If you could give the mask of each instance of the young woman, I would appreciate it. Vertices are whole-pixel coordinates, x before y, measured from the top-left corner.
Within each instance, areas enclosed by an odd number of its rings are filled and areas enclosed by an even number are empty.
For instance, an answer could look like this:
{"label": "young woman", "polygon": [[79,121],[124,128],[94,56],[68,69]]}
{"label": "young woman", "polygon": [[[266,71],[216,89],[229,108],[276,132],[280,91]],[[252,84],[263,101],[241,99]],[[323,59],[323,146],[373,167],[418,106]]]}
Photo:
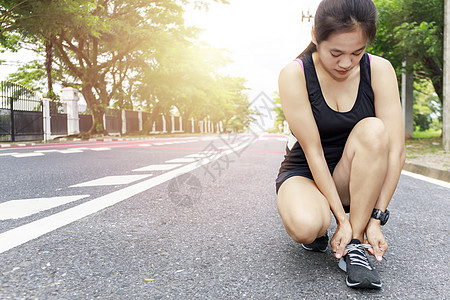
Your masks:
{"label": "young woman", "polygon": [[369,262],[366,249],[380,262],[388,247],[380,226],[385,224],[389,215],[387,208],[396,187],[405,158],[404,134],[401,107],[395,71],[386,59],[365,53],[366,45],[375,38],[377,10],[372,0],[322,0],[316,12],[311,44],[297,59],[284,67],[279,76],[279,88],[283,110],[292,132],[288,141],[285,158],[281,165],[276,184],[278,197],[277,206],[287,232],[295,242],[302,243],[305,249],[325,252],[328,242],[327,230],[330,225],[332,211],[337,223],[337,228],[330,242],[335,257],[341,260],[338,265],[347,272],[346,282],[349,287],[370,288],[380,288],[382,284],[378,275]]}

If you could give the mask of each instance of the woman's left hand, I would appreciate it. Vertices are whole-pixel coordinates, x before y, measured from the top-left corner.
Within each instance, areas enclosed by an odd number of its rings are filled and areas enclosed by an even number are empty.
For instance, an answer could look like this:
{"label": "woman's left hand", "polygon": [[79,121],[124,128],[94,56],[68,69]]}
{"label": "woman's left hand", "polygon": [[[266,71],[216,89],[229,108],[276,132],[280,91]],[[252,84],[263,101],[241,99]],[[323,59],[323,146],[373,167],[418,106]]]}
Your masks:
{"label": "woman's left hand", "polygon": [[381,261],[388,248],[386,240],[381,230],[381,226],[379,220],[371,219],[366,229],[366,235],[367,239],[366,243],[369,243],[374,249],[368,249],[369,253],[373,255],[379,261]]}

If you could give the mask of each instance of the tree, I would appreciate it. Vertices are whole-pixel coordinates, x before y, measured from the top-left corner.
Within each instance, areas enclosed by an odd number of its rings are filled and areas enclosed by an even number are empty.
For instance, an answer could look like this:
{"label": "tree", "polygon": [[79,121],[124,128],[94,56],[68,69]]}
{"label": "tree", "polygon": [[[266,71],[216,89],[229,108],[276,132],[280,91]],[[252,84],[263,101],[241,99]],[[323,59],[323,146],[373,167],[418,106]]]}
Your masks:
{"label": "tree", "polygon": [[32,61],[19,68],[17,72],[9,75],[9,80],[13,82],[18,83],[22,85],[35,92],[43,93],[45,86],[45,79],[46,75],[44,66],[38,61]]}
{"label": "tree", "polygon": [[279,92],[275,92],[276,95],[274,99],[274,104],[276,105],[274,108],[274,110],[276,114],[276,119],[274,124],[277,131],[280,125],[284,126],[284,121],[286,121],[286,120],[281,104],[281,100],[279,94]]}
{"label": "tree", "polygon": [[[173,35],[184,36],[187,31],[184,27],[182,15],[183,11],[179,4],[187,4],[191,1],[168,1],[146,0],[135,1],[115,0],[107,0],[97,1],[93,0],[73,1],[63,0],[57,1],[43,0],[41,1],[28,1],[27,5],[18,12],[24,21],[15,23],[14,29],[25,36],[42,37],[41,42],[45,47],[47,54],[47,73],[50,78],[53,55],[53,47],[55,47],[55,62],[59,67],[58,73],[63,85],[72,86],[80,89],[94,118],[94,124],[90,131],[92,133],[104,133],[103,122],[103,114],[112,99],[120,101],[125,100],[128,90],[128,100],[134,84],[132,74],[140,72],[142,68],[155,63],[152,53],[156,52],[163,36],[169,33]],[[1,5],[11,7],[16,1],[2,0]],[[194,5],[207,7],[208,1],[193,1]],[[33,31],[33,28],[40,28],[41,32]],[[36,26],[35,22],[41,22],[40,26]],[[68,72],[60,72],[64,67]],[[123,104],[130,102],[126,100]],[[227,3],[223,0],[219,2]]]}
{"label": "tree", "polygon": [[394,66],[399,76],[403,70],[402,64],[407,57],[411,64],[409,68],[414,71],[415,78],[420,79],[430,79],[441,102],[443,101],[443,88],[442,84],[443,74],[443,28],[444,24],[443,9],[443,1],[439,0],[400,0],[396,1],[386,0],[374,0],[379,12],[379,22],[377,36],[375,41],[368,51],[388,58]]}
{"label": "tree", "polygon": [[442,117],[439,100],[430,81],[428,80],[422,80],[414,83],[414,126],[419,128],[420,131],[424,131],[429,129],[433,122],[433,119],[437,119],[437,123],[442,122]]}
{"label": "tree", "polygon": [[64,66],[68,67],[71,76],[65,81],[65,85],[72,85],[75,79],[93,116],[94,124],[89,133],[105,133],[103,126],[103,116],[112,99],[123,93],[125,83],[131,73],[139,71],[141,64],[149,63],[139,59],[143,53],[156,51],[160,37],[164,32],[172,30],[182,30],[182,12],[181,7],[169,1],[153,1],[149,0],[135,1],[105,0],[98,3],[91,2],[90,16],[95,16],[94,31],[90,25],[77,28],[65,28],[54,38],[54,45],[57,51],[57,56]]}
{"label": "tree", "polygon": [[[62,28],[79,27],[87,23],[93,23],[86,9],[89,0],[76,1],[59,0],[61,1],[41,0],[1,0],[0,7],[10,12],[8,15],[13,16],[9,22],[7,29],[15,33],[15,38],[19,33],[21,40],[16,42],[16,46],[23,44],[29,44],[34,45],[35,52],[41,52],[41,45],[44,46],[46,59],[45,68],[47,76],[47,97],[54,98],[52,74],[53,50],[53,45],[54,37]],[[6,39],[11,41],[11,36]]]}
{"label": "tree", "polygon": [[[241,79],[218,75],[215,69],[228,63],[222,52],[205,45],[198,44],[196,28],[185,28],[181,4],[192,3],[197,6],[206,7],[209,1],[168,1],[146,0],[135,1],[117,0],[86,0],[74,2],[66,0],[54,1],[31,1],[16,11],[24,19],[14,24],[15,32],[21,33],[28,43],[36,43],[35,51],[46,54],[46,70],[49,94],[52,94],[52,82],[54,78],[65,86],[71,86],[81,90],[95,121],[90,133],[105,133],[102,122],[105,110],[111,103],[121,109],[132,108],[137,96],[143,97],[140,106],[153,113],[153,118],[160,113],[168,115],[175,106],[186,123],[192,115],[200,118],[211,117],[214,122],[223,121],[227,124],[233,117],[245,126],[251,120],[248,100],[243,93],[245,80]],[[37,62],[28,67],[34,71],[28,75],[24,68],[13,76],[18,80],[38,80],[42,73],[36,70]],[[2,4],[13,5],[16,1],[2,0]],[[51,23],[40,18],[51,16]],[[215,0],[226,4],[226,0]]]}

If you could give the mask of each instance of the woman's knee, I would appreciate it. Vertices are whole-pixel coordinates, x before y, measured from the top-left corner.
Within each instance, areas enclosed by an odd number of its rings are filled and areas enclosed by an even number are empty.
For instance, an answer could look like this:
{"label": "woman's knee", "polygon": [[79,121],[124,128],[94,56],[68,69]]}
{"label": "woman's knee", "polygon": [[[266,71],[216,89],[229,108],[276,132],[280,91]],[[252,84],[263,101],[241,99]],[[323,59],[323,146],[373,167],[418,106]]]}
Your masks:
{"label": "woman's knee", "polygon": [[328,203],[324,196],[322,195],[312,180],[297,176],[295,176],[286,180],[279,189],[278,194],[277,207],[287,233],[292,237],[294,241],[301,243],[310,243],[319,236],[325,234],[326,230],[329,226],[331,222],[331,215]]}
{"label": "woman's knee", "polygon": [[316,238],[324,234],[331,223],[331,213],[329,212],[323,216],[312,213],[304,213],[293,216],[292,215],[288,218],[283,219],[286,231],[291,237],[295,242],[300,243],[308,244],[313,242]]}
{"label": "woman's knee", "polygon": [[325,234],[326,230],[330,224],[325,225],[322,223],[318,223],[317,220],[313,222],[304,220],[299,222],[290,228],[286,228],[286,230],[293,240],[298,243],[309,244],[313,242],[316,238]]}
{"label": "woman's knee", "polygon": [[381,119],[374,117],[370,117],[362,120],[357,124],[355,128],[355,132],[361,145],[368,148],[372,151],[379,152],[386,152],[388,148],[389,140],[388,133],[383,121]]}

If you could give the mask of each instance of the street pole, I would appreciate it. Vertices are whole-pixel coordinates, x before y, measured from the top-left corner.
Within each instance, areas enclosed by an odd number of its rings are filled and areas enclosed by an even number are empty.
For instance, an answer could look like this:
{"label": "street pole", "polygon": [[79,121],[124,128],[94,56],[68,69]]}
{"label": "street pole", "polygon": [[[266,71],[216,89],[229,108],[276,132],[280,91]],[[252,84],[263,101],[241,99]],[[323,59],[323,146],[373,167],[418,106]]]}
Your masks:
{"label": "street pole", "polygon": [[449,25],[450,19],[450,5],[449,0],[444,0],[444,36],[443,59],[444,63],[443,72],[443,107],[442,111],[443,117],[443,146],[446,151],[450,151],[450,75],[448,69],[450,66],[450,39],[448,35],[450,34],[450,29]]}
{"label": "street pole", "polygon": [[314,17],[309,11],[309,10],[305,13],[306,12],[302,11],[302,16],[301,21],[304,22],[304,18],[305,20],[306,18],[309,23]]}

